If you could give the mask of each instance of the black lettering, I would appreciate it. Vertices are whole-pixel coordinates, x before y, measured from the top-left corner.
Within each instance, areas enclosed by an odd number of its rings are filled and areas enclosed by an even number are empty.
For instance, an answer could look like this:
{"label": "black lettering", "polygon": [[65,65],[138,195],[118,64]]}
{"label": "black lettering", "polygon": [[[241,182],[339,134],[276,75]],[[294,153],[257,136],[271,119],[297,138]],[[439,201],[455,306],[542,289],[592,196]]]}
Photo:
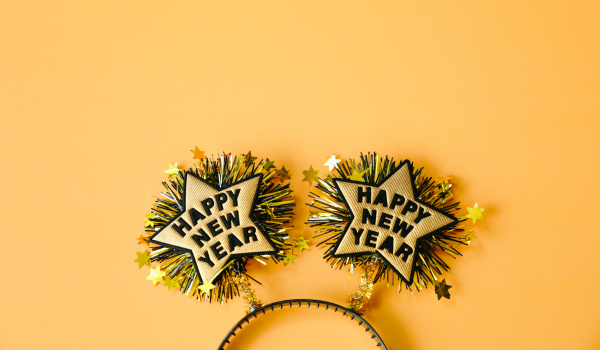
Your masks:
{"label": "black lettering", "polygon": [[419,224],[419,222],[423,219],[428,217],[432,215],[431,213],[425,211],[423,207],[419,207],[419,210],[418,215],[414,222],[416,223],[414,224]]}
{"label": "black lettering", "polygon": [[201,203],[207,216],[210,216],[211,214],[211,208],[214,207],[214,200],[211,198],[206,198],[206,199],[201,201]]}
{"label": "black lettering", "polygon": [[397,194],[394,194],[390,204],[390,209],[394,209],[397,205],[399,206],[403,205],[405,201],[405,197],[401,195]]}
{"label": "black lettering", "polygon": [[371,187],[367,187],[365,192],[363,189],[363,187],[358,187],[358,203],[362,203],[362,199],[364,198],[366,199],[366,203],[371,203]]}
{"label": "black lettering", "polygon": [[222,246],[220,242],[217,242],[211,246],[211,249],[217,258],[219,260],[220,260],[228,255],[227,254]]}
{"label": "black lettering", "polygon": [[215,197],[218,209],[221,211],[223,210],[223,205],[226,201],[227,202],[228,197],[227,196],[225,193],[219,193],[215,195]]}
{"label": "black lettering", "polygon": [[241,188],[240,190],[239,188],[234,191],[236,192],[228,191],[227,192],[227,193],[232,200],[233,202],[233,207],[238,206],[238,198]]}
{"label": "black lettering", "polygon": [[239,214],[240,213],[236,210],[232,215],[232,213],[228,213],[226,217],[224,216],[220,216],[221,221],[225,227],[227,229],[231,229],[233,223],[236,227],[240,225]]}
{"label": "black lettering", "polygon": [[403,220],[397,217],[394,223],[393,232],[396,233],[401,232],[400,235],[404,238],[411,232],[414,227],[413,225],[409,225],[408,226],[407,221],[401,221]]}
{"label": "black lettering", "polygon": [[393,236],[388,236],[384,241],[379,247],[378,249],[381,250],[386,250],[391,254],[393,254],[394,242]]}
{"label": "black lettering", "polygon": [[401,213],[402,215],[406,215],[409,212],[414,212],[417,210],[418,206],[414,201],[410,200],[409,200],[403,209]]}
{"label": "black lettering", "polygon": [[408,258],[413,252],[413,250],[408,244],[404,243],[403,243],[394,255],[398,257],[400,257],[402,254],[402,259],[405,263],[406,262]]}
{"label": "black lettering", "polygon": [[244,227],[243,229],[244,241],[245,243],[249,243],[250,242],[250,238],[252,238],[253,241],[258,241],[258,239],[256,233],[256,228],[252,226],[248,226],[250,227]]}
{"label": "black lettering", "polygon": [[369,212],[370,211],[366,208],[363,209],[362,223],[365,224],[367,221],[368,220],[370,224],[375,225],[377,213],[377,210],[373,210],[370,214]]}
{"label": "black lettering", "polygon": [[378,223],[378,226],[385,229],[390,229],[391,219],[394,217],[391,215],[386,213],[382,213],[380,217],[380,219]]}
{"label": "black lettering", "polygon": [[388,193],[384,190],[380,190],[375,199],[372,205],[383,204],[384,207],[388,207],[387,194]]}
{"label": "black lettering", "polygon": [[351,229],[354,234],[355,240],[355,244],[358,245],[360,244],[360,236],[361,238],[363,231],[364,233],[364,229],[361,228],[360,230],[354,229],[356,228],[351,228]]}
{"label": "black lettering", "polygon": [[233,234],[229,234],[228,237],[229,248],[230,252],[234,252],[232,251],[238,246],[243,246],[242,242]]}
{"label": "black lettering", "polygon": [[186,230],[190,230],[192,228],[184,219],[180,217],[177,221],[181,224],[179,226],[175,224],[172,225],[173,229],[175,229],[181,237],[185,237],[186,235],[187,234],[183,231],[184,227]]}
{"label": "black lettering", "polygon": [[214,265],[214,264],[210,258],[209,256],[209,252],[205,250],[204,257],[199,257],[198,260],[206,263],[211,267],[215,266]]}
{"label": "black lettering", "polygon": [[204,215],[194,208],[192,208],[189,210],[190,218],[191,216],[193,226],[196,226],[199,220],[202,220],[206,218]]}
{"label": "black lettering", "polygon": [[378,232],[370,230],[368,230],[365,242],[365,245],[369,247],[376,248],[376,241],[379,234]]}
{"label": "black lettering", "polygon": [[208,223],[207,225],[213,237],[215,237],[219,234],[223,232],[223,231],[218,222],[217,219],[214,219],[214,220]]}
{"label": "black lettering", "polygon": [[194,234],[192,237],[192,238],[200,247],[204,247],[204,245],[203,241],[204,241],[208,242],[210,239],[209,235],[201,228],[197,231],[201,234]]}

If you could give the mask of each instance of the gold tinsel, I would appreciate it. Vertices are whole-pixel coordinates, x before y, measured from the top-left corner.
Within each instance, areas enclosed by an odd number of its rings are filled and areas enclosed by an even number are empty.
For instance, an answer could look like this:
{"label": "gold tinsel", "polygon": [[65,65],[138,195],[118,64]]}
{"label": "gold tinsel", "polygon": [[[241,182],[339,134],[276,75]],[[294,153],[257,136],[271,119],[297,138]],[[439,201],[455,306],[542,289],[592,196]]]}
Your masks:
{"label": "gold tinsel", "polygon": [[360,315],[363,315],[362,310],[365,304],[369,301],[372,294],[373,286],[373,277],[375,273],[378,262],[376,258],[361,266],[361,283],[357,292],[353,294],[348,296],[348,301],[347,308],[355,312]]}
{"label": "gold tinsel", "polygon": [[263,306],[263,304],[258,298],[255,290],[251,286],[247,279],[241,274],[238,274],[231,277],[231,279],[237,286],[240,293],[243,293],[243,297],[249,310],[246,310],[246,314],[250,313],[255,310]]}

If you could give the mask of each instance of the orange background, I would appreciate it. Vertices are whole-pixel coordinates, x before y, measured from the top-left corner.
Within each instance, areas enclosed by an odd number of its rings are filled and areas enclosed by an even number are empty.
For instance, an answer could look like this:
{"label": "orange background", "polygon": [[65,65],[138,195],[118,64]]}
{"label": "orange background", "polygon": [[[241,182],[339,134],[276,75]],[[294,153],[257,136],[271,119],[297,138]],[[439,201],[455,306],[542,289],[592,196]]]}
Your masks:
{"label": "orange background", "polygon": [[[324,161],[334,153],[345,160],[371,150],[411,160],[434,176],[455,175],[455,194],[467,207],[479,202],[486,218],[475,225],[478,237],[444,276],[452,287],[452,299],[437,301],[433,290],[411,294],[377,286],[365,316],[379,331],[390,349],[600,349],[598,190],[600,135],[600,27],[598,2],[532,1],[413,2],[401,1],[143,1],[3,1],[0,5],[0,143],[2,147],[0,338],[0,349],[215,349],[228,329],[244,314],[241,297],[223,306],[198,302],[145,280],[149,270],[133,263],[144,218],[160,188],[168,164],[192,165],[191,150],[196,145],[210,153],[248,151],[291,168],[298,207],[293,237],[312,234],[306,226],[308,185],[300,173],[311,165],[325,173]],[[375,349],[365,333],[336,314],[297,308],[253,323],[230,348],[244,349]],[[256,287],[263,302],[299,297],[322,299],[342,304],[358,285],[357,275],[348,283],[348,272],[330,269],[314,246],[289,266],[250,264],[250,273],[264,284]]]}

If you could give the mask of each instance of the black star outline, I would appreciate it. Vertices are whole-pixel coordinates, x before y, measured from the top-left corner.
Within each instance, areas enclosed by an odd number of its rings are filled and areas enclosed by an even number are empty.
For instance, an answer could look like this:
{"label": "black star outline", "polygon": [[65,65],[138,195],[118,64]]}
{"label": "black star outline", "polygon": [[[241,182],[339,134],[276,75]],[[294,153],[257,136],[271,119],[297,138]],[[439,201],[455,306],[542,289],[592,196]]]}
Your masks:
{"label": "black star outline", "polygon": [[[417,191],[415,184],[413,170],[413,164],[408,160],[403,160],[398,167],[382,180],[379,184],[375,185],[364,182],[338,178],[334,178],[333,182],[340,196],[350,215],[350,218],[335,245],[332,254],[333,257],[340,258],[366,255],[371,254],[380,258],[409,286],[412,285],[420,245],[421,241],[458,223],[458,219],[454,216],[446,213],[418,199],[415,195]],[[354,220],[355,216],[345,198],[343,193],[337,183],[342,182],[350,183],[378,188],[383,184],[398,171],[406,165],[408,168],[413,196],[416,202],[441,214],[453,221],[437,229],[418,238],[415,243],[415,251],[408,281],[382,254],[378,254],[378,248],[375,248],[375,254],[369,251],[364,252],[341,254],[335,254],[342,240],[345,236]]]}
{"label": "black star outline", "polygon": [[[154,233],[149,239],[152,243],[182,251],[189,253],[192,259],[196,273],[202,285],[204,283],[194,255],[191,249],[164,243],[153,240],[159,233],[186,212],[186,200],[188,176],[192,176],[198,180],[218,191],[221,192],[229,188],[250,180],[254,178],[259,177],[257,188],[251,205],[249,217],[254,225],[267,241],[272,248],[272,250],[268,251],[249,253],[244,253],[230,254],[224,265],[225,267],[230,261],[239,257],[250,256],[254,256],[277,253],[277,249],[268,235],[262,229],[258,223],[257,225],[258,220],[254,216],[254,211],[259,194],[260,185],[261,185],[263,177],[262,173],[257,174],[240,181],[236,182],[224,187],[220,187],[209,182],[203,179],[191,172],[186,172],[186,178],[184,179],[182,199],[182,210],[159,230]],[[211,282],[215,281],[222,275],[219,273]]]}

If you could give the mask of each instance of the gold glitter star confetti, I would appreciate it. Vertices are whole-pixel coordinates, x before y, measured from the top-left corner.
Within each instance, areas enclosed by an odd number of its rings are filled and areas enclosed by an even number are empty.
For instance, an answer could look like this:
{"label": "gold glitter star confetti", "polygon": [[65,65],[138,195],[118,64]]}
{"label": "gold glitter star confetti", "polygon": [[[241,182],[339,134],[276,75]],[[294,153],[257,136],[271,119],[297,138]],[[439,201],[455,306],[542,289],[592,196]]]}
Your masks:
{"label": "gold glitter star confetti", "polygon": [[278,177],[281,182],[285,181],[287,179],[291,179],[288,169],[287,171],[283,165],[281,169],[276,171]]}
{"label": "gold glitter star confetti", "polygon": [[347,178],[354,181],[364,182],[363,175],[363,174],[367,172],[367,170],[364,171],[359,173],[356,169],[353,169],[353,171],[352,175],[351,175]]}
{"label": "gold glitter star confetti", "polygon": [[264,165],[263,164],[263,169],[266,171],[270,171],[270,169],[275,168],[274,163],[274,162],[269,160],[269,158],[267,158]]}
{"label": "gold glitter star confetti", "polygon": [[303,235],[298,239],[295,238],[293,239],[295,243],[294,247],[299,249],[300,251],[300,253],[302,253],[303,249],[310,249],[307,243],[312,239],[304,239]]}
{"label": "gold glitter star confetti", "polygon": [[301,181],[305,182],[303,181],[309,182],[309,185],[312,185],[312,183],[317,181],[319,170],[317,170],[315,171],[311,165],[309,169],[310,170],[306,170],[302,171],[303,176],[304,174],[304,179]]}
{"label": "gold glitter star confetti", "polygon": [[155,214],[151,212],[149,212],[146,214],[146,218],[142,220],[147,224],[144,226],[149,227],[154,227],[154,221],[150,219],[154,219],[155,218]]}
{"label": "gold glitter star confetti", "polygon": [[144,266],[151,266],[150,263],[150,256],[149,256],[147,251],[141,252],[143,253],[136,252],[137,256],[137,258],[133,261],[138,263],[140,269]]}
{"label": "gold glitter star confetti", "polygon": [[168,178],[170,179],[172,177],[176,176],[180,169],[178,169],[177,162],[173,165],[170,165],[169,163],[169,167],[167,170],[163,171],[168,174]]}
{"label": "gold glitter star confetti", "polygon": [[171,291],[172,288],[180,288],[179,283],[177,280],[173,279],[169,276],[166,276],[164,285],[167,287],[168,287],[168,291]]}
{"label": "gold glitter star confetti", "polygon": [[467,233],[464,237],[465,242],[468,244],[470,244],[472,240],[478,237],[473,229],[470,229],[469,233]]}
{"label": "gold glitter star confetti", "polygon": [[138,242],[138,244],[144,244],[149,245],[149,238],[142,235],[141,234],[139,238],[137,238]]}
{"label": "gold glitter star confetti", "polygon": [[470,213],[464,217],[467,218],[471,218],[473,223],[476,223],[477,219],[484,219],[482,212],[486,209],[482,208],[479,208],[477,202],[473,208],[466,207],[469,212]]}
{"label": "gold glitter star confetti", "polygon": [[152,281],[154,286],[158,283],[163,283],[163,277],[166,275],[164,271],[161,271],[161,268],[159,264],[155,269],[151,268],[150,269],[150,275],[149,275],[145,278]]}
{"label": "gold glitter star confetti", "polygon": [[213,288],[215,287],[211,282],[205,281],[203,284],[198,287],[199,290],[208,295]]}
{"label": "gold glitter star confetti", "polygon": [[271,206],[266,205],[266,209],[265,210],[271,219],[276,219],[276,216],[275,216],[273,208],[269,207]]}
{"label": "gold glitter star confetti", "polygon": [[296,255],[289,254],[285,256],[283,260],[284,262],[284,266],[285,266],[289,263],[294,264],[294,260],[299,257]]}
{"label": "gold glitter star confetti", "polygon": [[446,280],[445,279],[441,282],[436,282],[435,285],[435,292],[437,295],[439,301],[442,297],[449,299],[450,299],[450,295],[449,290],[452,286],[446,284]]}
{"label": "gold glitter star confetti", "polygon": [[329,167],[329,171],[332,171],[341,160],[335,158],[335,154],[328,158],[327,157],[327,161],[324,165]]}
{"label": "gold glitter star confetti", "polygon": [[250,150],[248,153],[249,154],[243,155],[244,159],[244,163],[246,166],[250,166],[257,158],[258,157],[252,157],[251,152]]}
{"label": "gold glitter star confetti", "polygon": [[193,153],[194,153],[194,159],[200,159],[198,160],[204,159],[206,158],[205,153],[205,151],[201,151],[196,145],[195,150],[190,151]]}

